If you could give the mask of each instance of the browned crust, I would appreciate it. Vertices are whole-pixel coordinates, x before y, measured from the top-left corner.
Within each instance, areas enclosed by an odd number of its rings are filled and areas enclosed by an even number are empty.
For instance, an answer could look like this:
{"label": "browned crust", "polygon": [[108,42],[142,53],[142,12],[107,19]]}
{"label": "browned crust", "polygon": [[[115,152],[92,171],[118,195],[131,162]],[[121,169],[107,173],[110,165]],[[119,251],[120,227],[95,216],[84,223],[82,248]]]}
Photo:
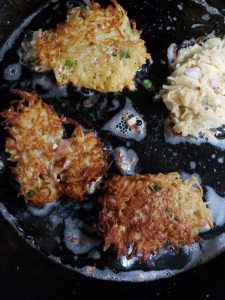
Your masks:
{"label": "browned crust", "polygon": [[[135,21],[130,21],[127,16],[127,12],[115,1],[113,0],[113,5],[109,5],[103,9],[99,3],[92,1],[92,10],[85,7],[76,7],[70,10],[66,21],[62,24],[58,24],[55,30],[44,31],[42,35],[35,39],[35,50],[37,55],[36,64],[36,70],[48,70],[53,69],[58,83],[60,85],[70,82],[75,86],[95,89],[101,92],[112,92],[121,91],[126,87],[131,90],[136,89],[133,81],[136,72],[151,56],[147,52],[144,41],[140,38],[141,32],[137,30]],[[65,60],[75,61],[77,66],[67,68],[65,65]],[[131,58],[121,60],[121,53],[129,50]]]}
{"label": "browned crust", "polygon": [[[104,175],[108,167],[107,161],[108,153],[103,149],[103,145],[100,140],[96,138],[96,137],[92,131],[84,132],[83,128],[79,124],[75,129],[72,137],[64,141],[67,143],[66,149],[61,153],[59,144],[59,150],[56,154],[54,161],[54,167],[60,175],[61,180],[58,185],[58,189],[62,195],[66,195],[70,198],[74,200],[78,200],[86,193],[87,187],[91,182],[96,181],[100,177]],[[65,165],[66,161],[70,163],[68,167],[63,169],[63,165]],[[76,146],[80,145],[80,147]]]}
{"label": "browned crust", "polygon": [[[201,187],[193,187],[198,182],[194,178],[186,182],[181,181],[179,173],[175,173],[153,175],[149,174],[143,175],[122,176],[116,175],[106,181],[100,201],[102,208],[99,218],[101,227],[105,236],[104,250],[108,249],[110,245],[114,245],[118,256],[123,255],[129,256],[129,248],[131,244],[135,247],[130,257],[142,252],[144,260],[148,258],[151,252],[158,251],[163,247],[173,246],[178,247],[182,245],[189,245],[199,240],[198,233],[199,229],[207,225],[212,226],[211,214],[202,200],[202,191]],[[155,185],[160,186],[160,191],[153,190]]]}
{"label": "browned crust", "polygon": [[[16,162],[16,166],[11,169],[20,185],[19,195],[24,196],[25,200],[31,204],[40,205],[52,202],[56,200],[62,195],[67,195],[73,200],[77,201],[82,199],[87,190],[89,183],[104,175],[108,165],[107,162],[108,153],[104,150],[103,145],[92,131],[85,131],[76,121],[57,116],[53,108],[42,101],[38,95],[14,89],[11,92],[22,96],[22,100],[14,101],[14,104],[7,110],[1,112],[1,116],[5,118],[4,124],[10,136],[6,141],[6,150],[10,155],[10,160]],[[74,124],[75,128],[73,135],[68,139],[63,139],[63,130],[62,123],[69,122]],[[70,165],[65,168],[64,163],[70,159]],[[63,148],[63,144],[69,146]]]}
{"label": "browned crust", "polygon": [[[52,202],[58,199],[59,195],[55,187],[56,182],[54,178],[50,176],[46,163],[52,159],[53,155],[51,143],[46,142],[45,137],[53,135],[56,136],[56,142],[60,138],[63,131],[60,120],[54,111],[53,108],[44,103],[38,95],[15,89],[12,89],[11,92],[20,96],[23,100],[14,101],[14,104],[7,110],[0,113],[5,119],[5,125],[10,136],[6,141],[6,150],[10,155],[10,160],[17,163],[17,165],[11,169],[20,185],[19,194],[24,196],[27,202],[34,204],[43,204]],[[37,157],[37,152],[40,157]]]}

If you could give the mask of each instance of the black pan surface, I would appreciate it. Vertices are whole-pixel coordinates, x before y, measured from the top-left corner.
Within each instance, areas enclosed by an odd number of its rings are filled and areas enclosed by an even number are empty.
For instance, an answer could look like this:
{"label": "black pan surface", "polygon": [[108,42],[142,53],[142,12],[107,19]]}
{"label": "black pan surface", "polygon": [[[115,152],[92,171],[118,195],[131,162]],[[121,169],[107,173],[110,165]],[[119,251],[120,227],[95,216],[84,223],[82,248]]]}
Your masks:
{"label": "black pan surface", "polygon": [[[29,37],[29,30],[35,30],[41,27],[45,29],[52,27],[64,19],[68,6],[80,4],[75,1],[59,2],[59,9],[54,9],[58,3],[54,2],[40,9],[39,14],[27,20],[14,35],[16,39],[12,48],[11,39],[3,46],[4,58],[1,63],[1,109],[8,107],[9,102],[12,98],[8,93],[9,87],[17,87],[40,93],[46,102],[52,104],[59,114],[63,113],[78,120],[87,128],[95,128],[108,146],[114,148],[120,146],[132,148],[138,153],[139,159],[136,171],[142,173],[167,172],[177,170],[181,172],[193,173],[191,162],[197,162],[196,172],[201,178],[203,185],[210,185],[218,195],[224,196],[225,192],[223,185],[224,171],[224,165],[212,157],[221,158],[224,154],[223,150],[206,143],[200,146],[189,144],[169,145],[165,142],[164,133],[164,123],[167,112],[161,103],[152,103],[152,97],[163,82],[168,72],[168,67],[166,61],[166,50],[171,42],[180,43],[184,40],[199,36],[216,30],[217,34],[223,34],[224,27],[223,2],[215,1],[207,6],[205,1],[190,1],[183,3],[175,1],[146,1],[141,4],[137,1],[120,2],[128,10],[130,18],[135,17],[139,28],[143,29],[143,37],[146,41],[148,49],[152,54],[154,63],[151,67],[147,66],[138,75],[136,79],[138,90],[133,93],[125,92],[121,94],[95,95],[98,99],[97,105],[92,111],[88,111],[83,108],[82,104],[89,94],[87,90],[78,91],[68,86],[66,95],[58,96],[58,92],[51,92],[42,85],[43,80],[38,73],[34,75],[24,66],[22,76],[16,81],[10,81],[4,80],[4,71],[10,64],[19,62],[17,52],[22,40]],[[52,232],[48,219],[33,216],[27,208],[22,199],[17,199],[17,188],[6,163],[6,167],[0,176],[0,196],[3,204],[2,211],[15,227],[20,235],[30,244],[46,255],[58,260],[63,265],[70,268],[81,269],[88,265],[93,265],[101,271],[107,266],[110,270],[93,276],[108,279],[136,281],[139,275],[139,281],[152,279],[145,275],[154,270],[171,270],[164,276],[169,276],[173,274],[172,270],[182,271],[191,258],[185,252],[181,250],[178,256],[173,254],[173,249],[168,253],[155,258],[154,265],[136,263],[128,270],[118,262],[112,259],[114,253],[101,254],[100,259],[94,259],[86,254],[75,257],[73,253],[66,248],[62,241],[55,243],[54,239],[61,236],[65,227],[64,221],[57,228],[57,232]],[[123,108],[126,102],[126,97],[130,98],[135,109],[144,116],[147,126],[147,137],[139,143],[132,140],[127,145],[127,140],[116,137],[109,133],[100,130],[104,124]],[[97,219],[97,212],[96,205],[90,208],[88,199],[80,205],[71,204],[64,198],[62,205],[56,207],[57,213],[62,213],[63,221],[71,215],[71,211],[76,211],[72,217],[82,219],[85,225],[90,225]],[[150,77],[154,83],[154,90],[149,92],[143,89],[139,82],[143,78]],[[215,231],[202,235],[202,240],[207,240],[223,233],[224,227],[218,227]],[[5,156],[4,151],[4,138],[6,134],[2,128],[1,135],[1,156]],[[113,110],[112,100],[116,98],[120,101],[120,105]],[[54,86],[54,80],[52,74],[47,74],[45,78],[49,79]],[[91,235],[90,226],[83,228]],[[111,171],[118,172],[114,165]],[[47,20],[43,26],[43,19]],[[100,246],[97,250],[101,253]],[[135,275],[131,272],[135,270]],[[97,237],[101,241],[101,237]]]}

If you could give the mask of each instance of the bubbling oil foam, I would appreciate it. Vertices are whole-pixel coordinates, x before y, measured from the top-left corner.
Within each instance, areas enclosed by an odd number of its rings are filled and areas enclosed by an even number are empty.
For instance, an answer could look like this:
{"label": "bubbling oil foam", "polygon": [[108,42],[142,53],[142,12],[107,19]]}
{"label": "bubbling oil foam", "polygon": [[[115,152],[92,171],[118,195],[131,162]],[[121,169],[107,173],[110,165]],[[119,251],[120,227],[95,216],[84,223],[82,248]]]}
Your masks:
{"label": "bubbling oil foam", "polygon": [[114,135],[123,138],[128,139],[132,139],[138,141],[140,141],[144,139],[146,135],[146,124],[142,116],[133,108],[132,103],[130,99],[126,98],[126,104],[124,108],[109,121],[103,126],[102,130],[108,131],[112,133]]}
{"label": "bubbling oil foam", "polygon": [[192,0],[193,2],[202,6],[203,6],[210,15],[217,15],[222,17],[225,23],[225,16],[216,8],[208,4],[207,1],[203,0],[205,1],[199,0]]}
{"label": "bubbling oil foam", "polygon": [[125,256],[121,256],[120,261],[121,264],[124,268],[128,269],[132,267],[135,263],[136,262],[138,261],[138,257],[134,257],[130,259],[129,259]]}
{"label": "bubbling oil foam", "polygon": [[219,157],[218,159],[218,163],[223,164],[224,162],[224,157]]}
{"label": "bubbling oil foam", "polygon": [[169,125],[168,124],[168,120],[166,120],[165,123],[164,129],[164,133],[165,141],[170,144],[175,145],[182,143],[188,143],[192,144],[199,145],[206,143],[208,143],[221,149],[225,150],[225,139],[219,139],[213,136],[207,137],[209,136],[204,135],[197,138],[191,137],[183,137],[175,135],[171,130]]}
{"label": "bubbling oil foam", "polygon": [[190,167],[191,169],[195,169],[196,167],[196,162],[192,161],[190,163]]}
{"label": "bubbling oil foam", "polygon": [[4,71],[4,76],[3,76],[5,80],[10,81],[15,81],[19,79],[22,73],[22,66],[20,64],[16,63],[14,64],[12,64],[6,67],[6,69]]}
{"label": "bubbling oil foam", "polygon": [[206,186],[207,191],[205,196],[207,203],[208,208],[210,209],[212,213],[212,217],[213,221],[216,226],[221,226],[225,224],[225,197],[222,197],[217,194],[214,190],[214,189],[209,186]]}
{"label": "bubbling oil foam", "polygon": [[[159,279],[167,278],[188,270],[197,266],[198,265],[208,262],[209,260],[223,252],[225,248],[225,233],[211,239],[201,241],[200,245],[196,243],[191,246],[185,246],[181,248],[184,254],[188,256],[188,263],[182,268],[176,269],[172,269],[168,268],[163,270],[145,271],[140,270],[136,271],[123,271],[118,273],[114,273],[113,271],[108,268],[101,270],[94,268],[90,274],[87,268],[84,268],[80,270],[83,274],[87,276],[96,277],[100,279],[122,281],[132,281],[136,282],[147,281],[151,281]],[[127,260],[122,257],[122,260],[124,267],[129,269],[138,259]]]}
{"label": "bubbling oil foam", "polygon": [[96,247],[100,244],[100,240],[95,239],[83,233],[81,229],[80,228],[82,225],[80,220],[75,220],[71,218],[68,218],[65,222],[64,241],[67,248],[75,254],[83,254],[88,252]]}
{"label": "bubbling oil foam", "polygon": [[27,206],[30,213],[35,216],[38,217],[43,217],[47,215],[51,212],[54,207],[56,207],[57,203],[58,202],[55,202],[47,204],[40,208],[39,207],[35,207],[30,205]]}
{"label": "bubbling oil foam", "polygon": [[130,175],[135,173],[135,170],[137,163],[139,159],[135,151],[131,149],[129,149],[125,147],[117,147],[114,151],[114,157],[116,165],[120,172],[124,175]]}
{"label": "bubbling oil foam", "polygon": [[197,180],[200,185],[202,181],[202,180],[200,176],[200,175],[195,172],[191,174],[185,172],[181,172],[181,176],[182,180],[187,180],[191,178],[193,175]]}

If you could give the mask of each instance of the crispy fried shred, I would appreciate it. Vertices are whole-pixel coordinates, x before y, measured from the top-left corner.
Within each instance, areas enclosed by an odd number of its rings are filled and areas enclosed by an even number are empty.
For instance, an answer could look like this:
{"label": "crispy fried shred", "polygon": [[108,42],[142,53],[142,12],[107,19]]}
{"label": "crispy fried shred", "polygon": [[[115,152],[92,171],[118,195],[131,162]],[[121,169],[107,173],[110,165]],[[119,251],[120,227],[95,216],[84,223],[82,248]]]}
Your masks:
{"label": "crispy fried shred", "polygon": [[84,87],[94,89],[103,92],[112,92],[121,91],[126,87],[131,90],[135,89],[133,80],[137,70],[150,58],[150,54],[146,52],[145,42],[140,38],[141,32],[136,29],[136,25],[134,21],[130,22],[126,11],[114,0],[112,5],[110,5],[106,8],[102,8],[99,3],[92,2],[91,9],[88,7],[76,7],[70,10],[64,24],[58,25],[56,30],[52,30],[44,31],[42,35],[35,34],[32,44],[35,48],[37,53],[36,70],[48,70],[53,69],[58,83],[60,85],[71,82],[77,87]]}
{"label": "crispy fried shred", "polygon": [[[114,244],[118,257],[124,255],[131,257],[135,256],[139,253],[143,253],[143,258],[147,259],[152,252],[157,251],[164,247],[172,246],[177,247],[184,245],[190,245],[199,239],[198,235],[199,229],[208,226],[212,227],[211,213],[202,199],[203,194],[202,189],[194,176],[184,182],[178,173],[174,173],[153,175],[149,174],[143,175],[122,176],[116,175],[106,181],[103,193],[100,200],[102,207],[100,214],[100,224],[105,236],[104,251]],[[132,244],[133,250],[130,255],[129,249]]]}
{"label": "crispy fried shred", "polygon": [[107,154],[104,150],[100,140],[96,137],[92,131],[84,131],[81,125],[76,123],[75,129],[72,135],[69,139],[63,139],[63,134],[64,130],[62,124],[65,120],[61,120],[52,107],[43,102],[37,95],[22,91],[16,90],[11,91],[21,96],[22,100],[18,101],[7,110],[1,113],[5,120],[6,127],[10,135],[6,142],[6,150],[10,155],[10,160],[17,163],[12,169],[20,185],[20,195],[23,195],[26,201],[32,204],[40,205],[52,202],[56,200],[62,195],[67,195],[73,200],[81,200],[88,188],[88,185],[100,177],[104,175],[107,167]]}

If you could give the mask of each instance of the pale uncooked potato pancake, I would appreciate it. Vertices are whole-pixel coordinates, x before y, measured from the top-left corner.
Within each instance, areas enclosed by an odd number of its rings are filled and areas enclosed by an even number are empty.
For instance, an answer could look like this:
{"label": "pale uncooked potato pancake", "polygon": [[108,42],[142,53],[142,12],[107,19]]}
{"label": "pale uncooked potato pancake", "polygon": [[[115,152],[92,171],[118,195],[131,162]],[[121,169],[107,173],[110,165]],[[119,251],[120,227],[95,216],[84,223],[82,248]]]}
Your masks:
{"label": "pale uncooked potato pancake", "polygon": [[[210,129],[215,129],[225,124],[225,40],[215,37],[211,37],[205,41],[199,42],[179,50],[174,60],[171,65],[173,72],[168,78],[168,83],[164,85],[161,94],[164,102],[170,112],[170,123],[174,132],[183,136],[192,136],[197,137],[201,134],[211,135]],[[175,44],[173,49],[176,53]]]}
{"label": "pale uncooked potato pancake", "polygon": [[199,239],[198,234],[199,230],[206,226],[212,227],[211,213],[202,199],[203,195],[202,189],[195,177],[183,181],[177,172],[172,173],[152,175],[153,174],[124,176],[115,175],[106,181],[102,195],[100,200],[102,208],[100,215],[100,224],[105,238],[104,249],[105,251],[113,244],[118,256],[123,255],[131,257],[141,254],[146,260],[153,251],[158,251],[162,248],[170,246],[178,247],[184,245],[190,245]]}
{"label": "pale uncooked potato pancake", "polygon": [[[20,186],[20,195],[24,196],[25,200],[29,203],[37,205],[41,205],[55,201],[62,195],[67,195],[71,200],[80,201],[92,184],[104,175],[107,167],[107,154],[100,141],[92,131],[85,131],[82,126],[71,120],[61,119],[56,113],[53,108],[46,104],[35,94],[17,90],[11,90],[23,98],[1,114],[5,119],[5,124],[10,136],[6,141],[6,150],[10,155],[9,159],[17,164],[12,169]],[[74,123],[75,129],[70,139],[63,139],[63,128],[62,123],[66,122]]]}
{"label": "pale uncooked potato pancake", "polygon": [[130,21],[125,10],[114,0],[113,5],[103,8],[97,3],[92,2],[91,7],[75,7],[68,12],[67,20],[63,24],[59,24],[55,30],[42,31],[40,30],[34,34],[29,50],[32,57],[36,51],[36,63],[35,70],[42,71],[49,70],[53,70],[58,84],[61,85],[71,82],[75,87],[83,87],[93,89],[102,92],[114,92],[121,91],[125,88],[131,90],[135,90],[134,79],[137,70],[150,58],[150,54],[146,52],[145,42],[140,38],[141,32],[136,29],[136,25],[134,21]]}

